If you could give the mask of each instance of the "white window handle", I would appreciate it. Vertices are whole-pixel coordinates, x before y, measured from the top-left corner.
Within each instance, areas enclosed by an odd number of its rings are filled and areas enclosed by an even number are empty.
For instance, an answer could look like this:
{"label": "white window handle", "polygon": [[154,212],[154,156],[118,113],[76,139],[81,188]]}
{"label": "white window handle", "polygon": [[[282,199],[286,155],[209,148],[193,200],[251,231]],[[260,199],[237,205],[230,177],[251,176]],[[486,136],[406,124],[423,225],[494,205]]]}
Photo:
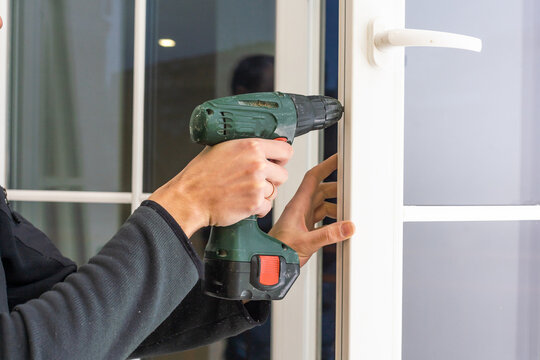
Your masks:
{"label": "white window handle", "polygon": [[382,20],[378,18],[371,20],[368,31],[369,40],[368,49],[368,56],[369,60],[372,65],[380,65],[384,62],[385,52],[388,48],[395,47],[419,46],[428,47],[442,47],[462,49],[480,52],[482,48],[482,43],[481,39],[469,36],[451,33],[426,30],[406,29],[386,29]]}

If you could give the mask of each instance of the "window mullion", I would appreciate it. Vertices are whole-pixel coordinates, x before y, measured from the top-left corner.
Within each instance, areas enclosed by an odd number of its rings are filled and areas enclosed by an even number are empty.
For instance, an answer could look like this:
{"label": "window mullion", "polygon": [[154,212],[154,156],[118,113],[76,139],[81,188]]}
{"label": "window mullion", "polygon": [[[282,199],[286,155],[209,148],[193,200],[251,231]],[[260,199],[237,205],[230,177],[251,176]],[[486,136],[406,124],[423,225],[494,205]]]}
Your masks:
{"label": "window mullion", "polygon": [[0,2],[0,13],[4,22],[4,27],[0,33],[0,153],[4,155],[0,162],[0,185],[7,186],[7,181],[8,147],[7,141],[8,121],[8,93],[9,83],[8,79],[9,55],[9,37],[11,26],[10,19],[10,0]]}
{"label": "window mullion", "polygon": [[132,194],[128,192],[109,192],[87,191],[68,191],[46,190],[28,190],[8,189],[8,196],[11,201],[53,202],[62,202],[87,203],[128,204],[132,202]]}
{"label": "window mullion", "polygon": [[132,160],[132,198],[131,203],[133,212],[140,204],[141,198],[143,193],[144,145],[144,105],[145,83],[145,69],[146,17],[147,0],[135,0],[134,56],[133,87],[133,127]]}
{"label": "window mullion", "polygon": [[520,206],[515,206],[404,206],[404,222],[433,222],[437,221],[441,222],[456,221],[511,221],[540,220],[540,205],[526,205]]}

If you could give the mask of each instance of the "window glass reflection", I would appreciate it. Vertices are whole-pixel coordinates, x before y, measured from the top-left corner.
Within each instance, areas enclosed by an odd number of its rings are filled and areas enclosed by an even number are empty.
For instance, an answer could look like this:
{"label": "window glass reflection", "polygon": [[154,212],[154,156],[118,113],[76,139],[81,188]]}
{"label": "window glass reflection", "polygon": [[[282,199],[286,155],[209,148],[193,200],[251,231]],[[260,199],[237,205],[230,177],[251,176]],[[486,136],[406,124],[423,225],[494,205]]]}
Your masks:
{"label": "window glass reflection", "polygon": [[37,0],[33,1],[12,1],[11,77],[10,90],[10,160],[9,187],[18,189],[65,190],[129,191],[131,167],[131,136],[133,41],[133,3],[119,0],[103,1],[76,0],[72,1]]}
{"label": "window glass reflection", "polygon": [[63,255],[74,261],[79,265],[84,264],[104,246],[118,230],[130,214],[130,205],[124,204],[94,204],[72,203],[52,203],[11,201],[13,209],[19,213],[48,236],[59,249]]}
{"label": "window glass reflection", "polygon": [[538,359],[540,355],[540,282],[540,222],[515,222],[422,223],[408,223],[404,227],[403,318],[403,359],[425,360],[476,359],[504,360],[509,359]]}
{"label": "window glass reflection", "polygon": [[481,54],[452,49],[420,48],[408,48],[406,52],[405,83],[405,203],[413,205],[499,205],[540,204],[540,141],[540,103],[539,98],[540,70],[538,66],[540,56],[540,19],[540,2],[532,0],[523,0],[507,2],[495,2],[487,0],[470,1],[462,0],[452,1],[406,0],[407,27],[456,32],[480,37],[483,41],[483,49]]}

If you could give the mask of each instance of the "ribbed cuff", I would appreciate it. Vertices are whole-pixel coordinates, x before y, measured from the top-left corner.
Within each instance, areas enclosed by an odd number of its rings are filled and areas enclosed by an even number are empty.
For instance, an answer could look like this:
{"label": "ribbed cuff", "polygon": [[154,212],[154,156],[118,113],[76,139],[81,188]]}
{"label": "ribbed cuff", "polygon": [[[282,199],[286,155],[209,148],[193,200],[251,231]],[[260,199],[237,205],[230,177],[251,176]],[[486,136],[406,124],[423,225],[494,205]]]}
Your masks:
{"label": "ribbed cuff", "polygon": [[176,221],[162,206],[155,202],[151,200],[146,200],[141,203],[141,206],[145,206],[150,208],[157,212],[165,221],[169,225],[192,260],[197,270],[200,279],[204,279],[204,267],[202,262],[196,253],[191,242],[186,235],[180,226]]}

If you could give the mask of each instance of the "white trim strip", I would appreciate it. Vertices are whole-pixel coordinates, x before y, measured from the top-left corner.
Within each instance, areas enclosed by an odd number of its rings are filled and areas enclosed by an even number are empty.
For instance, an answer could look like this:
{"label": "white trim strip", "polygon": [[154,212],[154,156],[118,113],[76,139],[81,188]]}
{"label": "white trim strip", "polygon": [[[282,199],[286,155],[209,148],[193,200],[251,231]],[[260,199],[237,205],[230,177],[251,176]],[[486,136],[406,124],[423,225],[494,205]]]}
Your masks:
{"label": "white trim strip", "polygon": [[8,108],[9,72],[9,44],[11,24],[10,13],[10,0],[6,1],[0,1],[0,15],[2,18],[4,23],[3,27],[0,31],[0,153],[2,157],[0,160],[0,185],[7,186],[8,143],[7,145],[8,117]]}
{"label": "white trim strip", "polygon": [[463,221],[515,221],[540,220],[540,205],[533,205],[531,206],[405,206],[403,216],[404,222],[440,222]]}
{"label": "white trim strip", "polygon": [[144,144],[144,104],[145,82],[145,75],[146,11],[147,4],[146,0],[136,0],[135,4],[134,49],[133,110],[132,171],[132,198],[131,203],[133,212],[140,204],[140,199],[143,192]]}
{"label": "white trim strip", "polygon": [[64,191],[42,190],[21,190],[7,189],[9,201],[22,201],[45,202],[63,202],[86,203],[124,203],[128,204],[132,202],[132,194],[127,192],[106,192],[84,191]]}
{"label": "white trim strip", "polygon": [[[276,0],[276,28],[275,89],[279,91],[302,94],[320,94],[320,34],[321,0]],[[309,262],[303,266],[299,277],[284,300],[272,302],[272,341],[271,355],[272,359],[318,360],[320,350],[318,346],[319,330],[317,326],[319,313],[317,304],[319,256],[312,256]],[[314,132],[294,140],[295,155],[287,165],[289,176],[287,183],[280,187],[280,195],[274,203],[274,219],[278,218],[291,198],[295,193],[307,170],[318,163],[318,133]],[[294,38],[290,36],[291,32],[295,34]]]}

